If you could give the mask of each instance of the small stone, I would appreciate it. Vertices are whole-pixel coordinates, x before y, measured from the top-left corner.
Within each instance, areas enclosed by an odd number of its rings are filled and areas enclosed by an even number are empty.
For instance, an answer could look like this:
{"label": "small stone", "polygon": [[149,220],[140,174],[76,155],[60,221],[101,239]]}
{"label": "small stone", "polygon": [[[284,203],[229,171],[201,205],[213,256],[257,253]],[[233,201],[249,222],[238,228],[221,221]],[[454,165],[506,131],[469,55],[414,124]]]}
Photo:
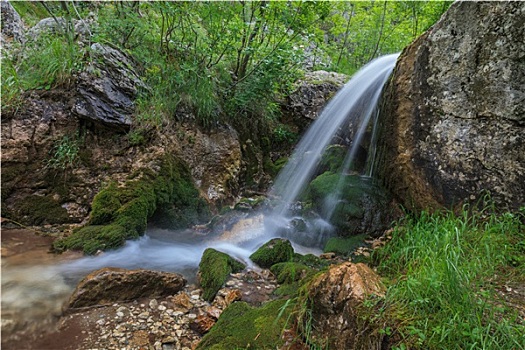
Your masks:
{"label": "small stone", "polygon": [[158,301],[156,299],[152,299],[149,303],[149,307],[152,309],[156,309],[158,305]]}
{"label": "small stone", "polygon": [[119,311],[116,313],[117,317],[122,318],[124,315],[124,313]]}
{"label": "small stone", "polygon": [[206,309],[206,314],[215,319],[218,319],[222,312],[219,308],[211,306],[207,308]]}
{"label": "small stone", "polygon": [[165,311],[167,309],[166,306],[162,305],[160,305],[156,308],[160,311]]}
{"label": "small stone", "polygon": [[148,318],[150,314],[148,313],[150,312],[147,311],[140,313],[138,316],[139,319],[143,319],[144,320]]}
{"label": "small stone", "polygon": [[319,256],[320,259],[330,260],[335,258],[336,256],[336,254],[332,252],[327,252],[329,253],[324,253]]}
{"label": "small stone", "polygon": [[190,323],[190,328],[196,332],[202,335],[203,335],[209,331],[213,326],[216,322],[216,320],[208,316],[203,315],[199,315],[195,320]]}

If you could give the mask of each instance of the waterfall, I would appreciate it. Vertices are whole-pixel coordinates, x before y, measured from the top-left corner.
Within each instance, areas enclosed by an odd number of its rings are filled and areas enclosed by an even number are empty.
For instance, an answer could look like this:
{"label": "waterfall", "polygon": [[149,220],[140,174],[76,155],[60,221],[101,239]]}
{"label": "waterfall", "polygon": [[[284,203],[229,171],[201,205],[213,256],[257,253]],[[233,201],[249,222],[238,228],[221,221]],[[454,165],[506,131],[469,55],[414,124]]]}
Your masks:
{"label": "waterfall", "polygon": [[354,159],[356,151],[369,124],[371,116],[374,112],[384,84],[389,77],[394,67],[399,54],[391,54],[373,60],[355,74],[325,107],[320,115],[310,127],[297,146],[290,159],[276,179],[273,187],[272,194],[280,198],[280,203],[275,209],[274,214],[285,216],[291,205],[298,197],[310,181],[325,149],[330,143],[339,129],[353,120],[358,126],[352,144],[345,161],[345,167],[349,166]]}
{"label": "waterfall", "polygon": [[[330,220],[340,200],[344,176],[339,176],[339,182],[334,191],[325,200],[320,218],[305,224],[310,227],[309,232],[302,232],[299,236],[291,227],[294,221],[304,219],[292,216],[294,205],[314,176],[324,152],[339,132],[352,125],[354,129],[351,143],[341,168],[341,175],[346,174],[355,160],[358,150],[368,128],[372,123],[372,132],[366,164],[366,170],[362,175],[370,177],[372,175],[376,154],[376,150],[378,115],[377,103],[381,95],[382,89],[392,72],[399,54],[391,54],[372,61],[355,74],[352,78],[336,95],[328,104],[300,141],[286,165],[277,177],[271,192],[273,196],[279,198],[280,202],[266,220],[268,235],[277,233],[302,244],[320,246],[332,233]],[[287,236],[286,231],[293,232]]]}

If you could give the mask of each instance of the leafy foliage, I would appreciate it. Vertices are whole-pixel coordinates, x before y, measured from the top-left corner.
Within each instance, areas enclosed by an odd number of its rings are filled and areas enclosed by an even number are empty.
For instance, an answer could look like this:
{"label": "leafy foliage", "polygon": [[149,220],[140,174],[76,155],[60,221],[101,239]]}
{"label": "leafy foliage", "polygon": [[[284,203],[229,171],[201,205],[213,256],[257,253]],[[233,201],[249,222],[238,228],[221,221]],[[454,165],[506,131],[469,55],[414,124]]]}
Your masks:
{"label": "leafy foliage", "polygon": [[[96,22],[92,25],[90,41],[116,46],[133,56],[141,67],[141,75],[151,89],[144,91],[137,101],[137,115],[135,126],[146,129],[161,127],[170,123],[174,117],[189,117],[205,127],[211,127],[223,121],[246,126],[246,120],[255,118],[269,130],[277,126],[281,100],[292,88],[292,84],[301,75],[306,62],[313,62],[314,67],[351,73],[370,60],[380,55],[399,51],[424,30],[436,21],[448,6],[449,2],[415,2],[411,1],[391,2],[273,2],[261,1],[239,2],[121,2],[71,3],[62,2],[14,3],[25,20],[34,23],[49,14],[56,18],[63,17],[67,25],[62,32],[41,37],[35,42],[29,41],[22,49],[22,53],[10,61],[4,60],[5,73],[2,77],[2,107],[16,107],[16,95],[22,90],[57,87],[69,83],[89,55],[88,45],[76,43],[72,20],[87,16],[90,11],[96,13]],[[279,127],[274,134],[277,144],[293,139],[294,135]]]}

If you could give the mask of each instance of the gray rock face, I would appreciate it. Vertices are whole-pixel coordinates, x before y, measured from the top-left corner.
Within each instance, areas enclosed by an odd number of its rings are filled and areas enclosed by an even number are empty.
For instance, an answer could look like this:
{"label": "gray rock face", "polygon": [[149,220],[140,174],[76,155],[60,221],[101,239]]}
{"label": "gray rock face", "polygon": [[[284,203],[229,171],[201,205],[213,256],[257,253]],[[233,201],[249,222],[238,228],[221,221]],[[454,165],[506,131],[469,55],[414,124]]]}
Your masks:
{"label": "gray rock face", "polygon": [[1,17],[1,37],[2,47],[5,41],[15,40],[20,42],[24,42],[24,30],[23,23],[19,15],[10,3],[5,0],[0,1]]}
{"label": "gray rock face", "polygon": [[347,75],[332,72],[320,71],[314,71],[306,74],[304,79],[296,83],[297,88],[288,98],[285,108],[285,114],[289,115],[291,120],[297,125],[300,131],[305,130],[312,121],[316,119],[319,114],[328,101],[349,79]]}
{"label": "gray rock face", "polygon": [[388,186],[407,207],[422,208],[460,205],[467,202],[476,202],[487,191],[499,205],[515,209],[525,204],[525,35],[525,2],[456,2],[435,26],[405,50],[399,60],[384,99],[382,147],[385,155],[381,169]]}
{"label": "gray rock face", "polygon": [[79,117],[126,130],[131,126],[131,117],[134,110],[134,101],[138,92],[138,88],[146,88],[134,70],[131,60],[120,51],[95,42],[91,47],[94,58],[93,63],[85,71],[80,74],[78,86],[78,90],[80,97],[76,102],[73,110]]}

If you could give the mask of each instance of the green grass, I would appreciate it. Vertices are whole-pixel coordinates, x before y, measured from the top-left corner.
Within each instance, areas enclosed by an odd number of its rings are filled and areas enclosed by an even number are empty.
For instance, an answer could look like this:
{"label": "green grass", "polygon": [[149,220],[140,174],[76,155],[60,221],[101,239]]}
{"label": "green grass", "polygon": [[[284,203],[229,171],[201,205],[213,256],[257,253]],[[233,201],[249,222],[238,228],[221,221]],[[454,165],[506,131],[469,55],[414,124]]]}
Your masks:
{"label": "green grass", "polygon": [[450,212],[432,214],[422,213],[420,217],[407,217],[396,228],[391,242],[374,254],[380,275],[390,279],[383,316],[396,324],[396,345],[398,349],[410,348],[429,349],[525,349],[525,326],[516,311],[506,305],[500,298],[497,290],[506,283],[521,285],[525,282],[525,240],[524,211],[517,214],[506,213],[502,215],[465,212],[458,216]]}

